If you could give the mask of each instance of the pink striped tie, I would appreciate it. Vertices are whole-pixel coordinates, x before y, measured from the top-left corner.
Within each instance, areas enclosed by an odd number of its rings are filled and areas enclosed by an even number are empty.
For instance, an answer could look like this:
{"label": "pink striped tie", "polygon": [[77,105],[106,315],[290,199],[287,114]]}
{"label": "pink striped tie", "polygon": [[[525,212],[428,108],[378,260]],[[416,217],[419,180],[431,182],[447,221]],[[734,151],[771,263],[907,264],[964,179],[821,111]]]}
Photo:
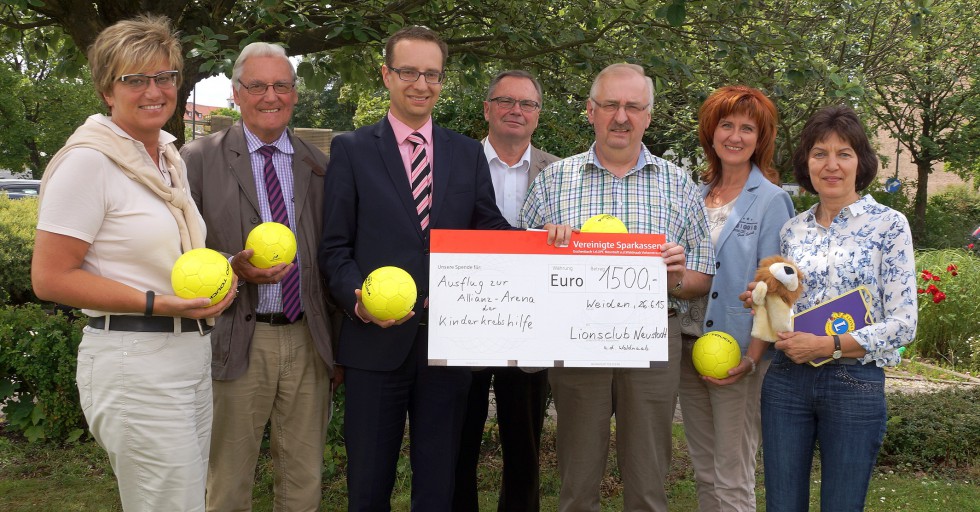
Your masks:
{"label": "pink striped tie", "polygon": [[[277,150],[275,146],[268,145],[258,148],[259,153],[264,157],[264,176],[267,196],[271,210],[272,220],[288,227],[290,226],[288,215],[280,184],[272,158]],[[282,297],[282,306],[283,314],[293,323],[301,313],[301,303],[299,291],[299,273],[298,264],[293,267],[280,282]]]}
{"label": "pink striped tie", "polygon": [[425,139],[420,133],[415,132],[408,136],[407,140],[413,144],[413,150],[411,160],[411,183],[413,196],[421,227],[424,232],[429,224],[429,214],[431,207],[431,172],[425,146]]}

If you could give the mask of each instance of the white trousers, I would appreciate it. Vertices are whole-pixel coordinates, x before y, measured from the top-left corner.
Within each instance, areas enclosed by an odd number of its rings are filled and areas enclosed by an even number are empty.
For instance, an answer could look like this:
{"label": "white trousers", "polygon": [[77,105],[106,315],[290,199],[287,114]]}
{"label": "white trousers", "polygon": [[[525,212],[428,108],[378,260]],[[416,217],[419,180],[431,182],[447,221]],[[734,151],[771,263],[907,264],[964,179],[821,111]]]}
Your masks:
{"label": "white trousers", "polygon": [[212,391],[210,373],[211,353],[210,336],[195,332],[181,334],[108,331],[86,327],[79,349],[76,379],[84,414],[94,438],[107,452],[118,483],[122,506],[125,511],[203,511],[212,417]]}

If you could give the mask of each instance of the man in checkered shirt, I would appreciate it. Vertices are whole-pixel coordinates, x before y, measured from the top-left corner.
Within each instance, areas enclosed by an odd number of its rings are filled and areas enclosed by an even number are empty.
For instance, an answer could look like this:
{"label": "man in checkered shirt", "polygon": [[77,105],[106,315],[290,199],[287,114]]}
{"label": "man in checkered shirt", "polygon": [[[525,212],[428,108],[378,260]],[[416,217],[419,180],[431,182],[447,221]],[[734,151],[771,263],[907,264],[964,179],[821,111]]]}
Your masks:
{"label": "man in checkered shirt", "polygon": [[671,428],[678,386],[681,345],[678,311],[686,308],[687,300],[707,294],[716,265],[702,198],[686,171],[651,154],[641,140],[651,120],[653,85],[640,66],[625,63],[608,66],[595,78],[587,104],[588,119],[595,128],[596,139],[589,151],[551,164],[534,180],[521,213],[520,226],[535,228],[551,223],[579,226],[592,215],[613,214],[625,223],[630,233],[662,233],[667,237],[662,256],[667,267],[668,311],[668,363],[664,367],[639,369],[557,368],[548,371],[558,417],[558,464],[562,482],[558,511],[599,510],[599,485],[604,473],[612,414],[616,416],[617,458],[624,485],[624,509],[632,511],[666,511],[668,505],[664,484],[671,456]]}

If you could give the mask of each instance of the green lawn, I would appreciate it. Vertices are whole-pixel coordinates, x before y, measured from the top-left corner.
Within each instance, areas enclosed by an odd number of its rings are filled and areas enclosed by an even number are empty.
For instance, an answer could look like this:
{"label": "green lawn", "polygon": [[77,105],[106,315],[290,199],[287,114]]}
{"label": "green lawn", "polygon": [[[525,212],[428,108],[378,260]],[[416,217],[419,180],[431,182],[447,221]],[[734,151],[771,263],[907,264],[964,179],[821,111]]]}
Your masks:
{"label": "green lawn", "polygon": [[[94,443],[85,443],[62,450],[31,444],[0,436],[0,510],[11,512],[121,511],[116,492],[115,483],[106,457]],[[976,510],[980,499],[980,471],[974,470],[951,476],[939,477],[911,471],[894,471],[884,468],[875,473],[867,503],[867,510],[873,512],[913,511],[918,512],[954,512]],[[683,429],[680,425],[675,427],[674,458],[668,483],[671,510],[686,511],[696,510],[695,488],[683,438]],[[556,510],[559,485],[555,467],[554,448],[554,428],[547,432],[544,440],[542,486],[542,511]],[[490,448],[481,462],[481,510],[495,510],[496,489],[499,484],[500,455]],[[612,454],[602,487],[603,511],[622,511],[621,486]],[[271,461],[263,454],[257,474],[254,511],[271,511]],[[323,511],[346,510],[345,487],[342,473],[325,478]],[[405,457],[400,461],[393,510],[409,511],[411,473]],[[489,427],[486,437],[488,447],[496,447],[495,429]],[[764,498],[761,482],[757,490],[762,511]],[[816,497],[818,473],[814,474],[814,488]],[[819,510],[818,501],[814,498],[812,510]]]}

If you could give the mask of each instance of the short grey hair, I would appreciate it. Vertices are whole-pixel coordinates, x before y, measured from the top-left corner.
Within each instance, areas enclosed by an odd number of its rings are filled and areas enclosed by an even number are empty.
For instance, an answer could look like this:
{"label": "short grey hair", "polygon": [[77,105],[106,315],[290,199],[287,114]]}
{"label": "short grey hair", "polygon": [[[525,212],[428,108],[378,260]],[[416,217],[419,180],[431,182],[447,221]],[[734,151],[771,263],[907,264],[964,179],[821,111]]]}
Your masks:
{"label": "short grey hair", "polygon": [[297,81],[297,77],[295,68],[289,59],[283,47],[278,45],[264,42],[253,42],[244,47],[240,53],[234,65],[231,79],[234,89],[238,91],[241,85],[240,80],[243,70],[245,62],[250,58],[255,57],[280,57],[288,62],[291,70],[293,83]]}
{"label": "short grey hair", "polygon": [[536,90],[538,97],[538,102],[543,104],[543,97],[542,88],[538,80],[533,75],[526,71],[520,70],[508,70],[499,73],[497,76],[492,79],[488,87],[486,99],[488,101],[494,96],[494,92],[496,88],[503,79],[510,77],[530,80]]}
{"label": "short grey hair", "polygon": [[645,74],[645,70],[641,66],[624,62],[610,65],[605,68],[595,77],[590,90],[590,98],[594,99],[597,91],[598,85],[601,79],[611,74],[621,74],[624,72],[633,72],[644,78],[649,92],[649,108],[652,110],[654,102],[654,88],[652,79]]}

